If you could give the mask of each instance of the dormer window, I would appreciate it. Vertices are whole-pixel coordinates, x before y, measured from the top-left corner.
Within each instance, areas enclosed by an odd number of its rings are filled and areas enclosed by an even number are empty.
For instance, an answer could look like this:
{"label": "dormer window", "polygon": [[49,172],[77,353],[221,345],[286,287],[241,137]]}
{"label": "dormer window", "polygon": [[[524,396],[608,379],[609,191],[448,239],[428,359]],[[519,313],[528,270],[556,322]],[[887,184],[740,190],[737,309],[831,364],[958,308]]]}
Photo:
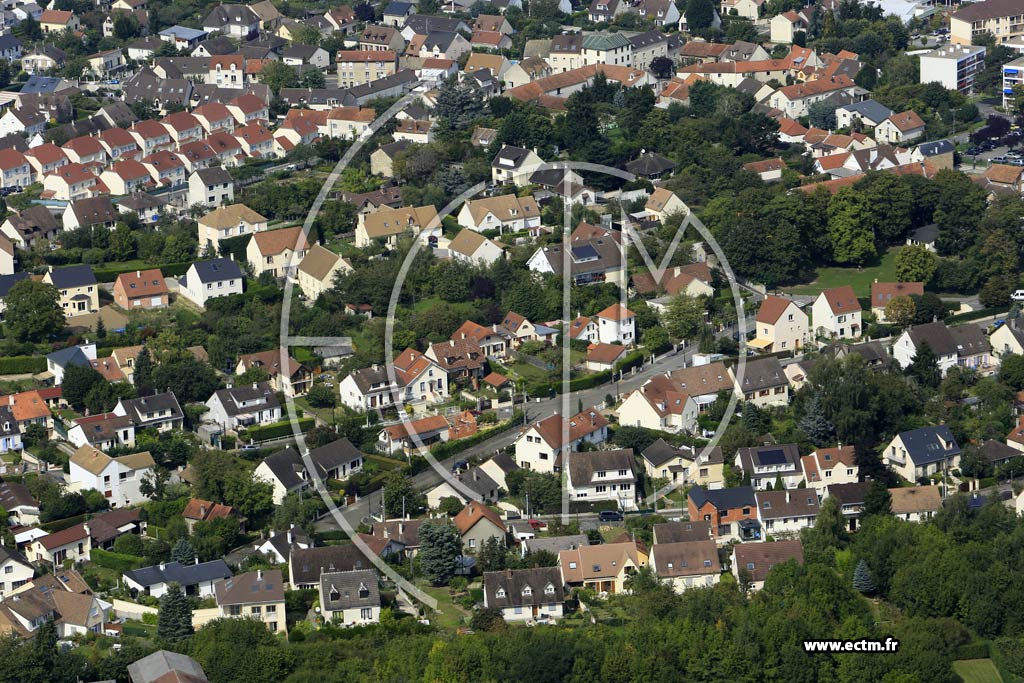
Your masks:
{"label": "dormer window", "polygon": [[502,599],[506,597],[506,593],[504,589],[505,588],[499,588],[496,592],[495,594],[496,598]]}
{"label": "dormer window", "polygon": [[532,596],[532,588],[529,586],[525,586],[522,590],[522,595],[525,596]]}
{"label": "dormer window", "polygon": [[555,592],[555,587],[551,584],[550,583],[546,586],[545,590],[545,594],[550,595],[554,595],[556,591]]}

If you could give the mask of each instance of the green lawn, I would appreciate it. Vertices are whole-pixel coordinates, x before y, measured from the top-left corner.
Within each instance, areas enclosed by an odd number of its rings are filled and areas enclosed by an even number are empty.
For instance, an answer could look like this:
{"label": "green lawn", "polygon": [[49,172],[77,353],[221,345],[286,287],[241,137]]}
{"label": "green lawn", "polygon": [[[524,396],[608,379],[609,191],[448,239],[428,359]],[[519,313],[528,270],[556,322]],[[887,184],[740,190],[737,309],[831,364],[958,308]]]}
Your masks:
{"label": "green lawn", "polygon": [[991,659],[974,659],[970,660],[961,660],[953,662],[953,670],[962,678],[965,683],[1002,683],[1003,679]]}
{"label": "green lawn", "polygon": [[862,269],[841,267],[822,267],[817,270],[816,279],[812,282],[806,285],[784,288],[787,293],[809,295],[816,295],[823,290],[850,284],[858,297],[869,297],[871,284],[876,278],[882,282],[892,282],[896,280],[895,273],[895,258],[901,247],[894,247],[884,254],[879,263]]}
{"label": "green lawn", "polygon": [[440,628],[453,631],[458,627],[466,625],[466,619],[470,613],[454,603],[447,587],[435,587],[425,583],[417,581],[417,587],[438,601],[438,611],[429,616],[431,623]]}

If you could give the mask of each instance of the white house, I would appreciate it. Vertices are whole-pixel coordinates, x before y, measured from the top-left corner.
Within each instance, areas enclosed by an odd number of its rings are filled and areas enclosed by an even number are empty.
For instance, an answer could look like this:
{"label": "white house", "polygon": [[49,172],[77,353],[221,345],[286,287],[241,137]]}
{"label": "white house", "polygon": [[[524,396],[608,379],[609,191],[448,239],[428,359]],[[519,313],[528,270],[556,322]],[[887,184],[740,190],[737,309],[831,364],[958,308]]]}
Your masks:
{"label": "white house", "polygon": [[802,529],[812,527],[819,510],[819,501],[817,492],[812,489],[793,489],[755,492],[759,519],[765,532],[776,537],[783,535],[796,536]]}
{"label": "white house", "polygon": [[567,489],[570,499],[585,502],[613,501],[619,509],[630,510],[636,508],[636,476],[634,472],[632,448],[606,451],[571,452],[566,454],[567,464]]}
{"label": "white house", "polygon": [[897,339],[892,348],[893,357],[903,369],[912,364],[920,350],[926,343],[934,353],[941,375],[945,376],[949,369],[955,366],[973,369],[982,374],[992,374],[998,365],[998,356],[992,356],[992,348],[988,339],[981,328],[973,324],[966,324],[948,328],[942,321],[908,327]]}
{"label": "white house", "polygon": [[20,553],[4,548],[0,548],[0,599],[15,589],[21,587],[34,577],[34,569]]}
{"label": "white house", "polygon": [[[291,446],[269,456],[260,463],[253,472],[253,477],[272,485],[274,505],[280,505],[287,494],[305,490],[311,486],[313,477],[307,469],[305,459]],[[342,480],[361,470],[363,463],[363,456],[348,439],[342,438],[306,453],[312,462],[321,481],[325,482],[329,479]]]}
{"label": "white house", "polygon": [[124,572],[122,576],[123,583],[132,595],[145,594],[157,598],[165,594],[169,585],[173,583],[179,584],[186,595],[202,598],[213,597],[215,590],[214,586],[218,582],[233,576],[232,572],[223,559],[216,559],[208,562],[183,564],[173,561]]}
{"label": "white house", "polygon": [[756,336],[748,344],[756,349],[768,352],[783,351],[797,351],[803,347],[809,336],[808,316],[793,301],[775,296],[767,296],[762,302],[755,319]]}
{"label": "white house", "polygon": [[65,561],[70,560],[77,564],[90,560],[90,554],[92,547],[89,527],[88,523],[81,523],[65,529],[39,537],[29,544],[28,557],[32,562],[44,562],[54,566],[62,565]]}
{"label": "white house", "polygon": [[620,425],[632,426],[671,432],[685,431],[692,432],[696,429],[697,421],[700,410],[696,401],[682,387],[679,382],[668,375],[658,375],[646,381],[642,386],[628,394],[616,411]]}
{"label": "white house", "polygon": [[179,294],[183,296],[201,308],[205,308],[206,303],[209,299],[243,293],[243,276],[236,262],[222,257],[210,260],[195,262],[179,281]]}
{"label": "white house", "polygon": [[377,365],[350,373],[339,385],[340,396],[343,404],[357,411],[377,410],[389,407],[398,403],[434,403],[446,400],[449,395],[448,374],[434,361],[412,349],[407,349],[394,359],[395,376],[394,381],[389,377],[387,368]]}
{"label": "white house", "polygon": [[556,413],[522,430],[515,442],[516,462],[520,467],[546,473],[560,472],[562,466],[563,453],[575,450],[584,440],[595,445],[606,442],[607,436],[608,420],[592,407],[567,420]]}
{"label": "white house", "polygon": [[620,343],[627,346],[636,343],[636,314],[619,304],[612,304],[598,313],[595,317],[598,328],[599,342],[609,344]]}
{"label": "white house", "polygon": [[532,196],[520,197],[513,194],[507,194],[465,202],[458,216],[459,225],[477,231],[495,230],[501,233],[525,231],[540,226],[540,212],[538,204]]}
{"label": "white house", "polygon": [[847,285],[823,291],[816,298],[812,308],[813,331],[816,335],[842,339],[847,338],[856,338],[862,334],[861,307],[851,286]]}
{"label": "white house", "polygon": [[484,604],[486,608],[500,610],[503,618],[506,622],[554,622],[562,618],[565,599],[565,587],[559,567],[539,567],[527,569],[513,569],[485,573],[483,578],[484,588]]}
{"label": "white house", "polygon": [[380,618],[381,604],[378,579],[376,572],[370,569],[342,572],[326,572],[321,574],[319,586],[321,613],[325,618],[337,625],[349,627],[378,623]]}
{"label": "white house", "polygon": [[149,498],[140,492],[140,485],[144,476],[151,475],[156,464],[148,451],[113,458],[90,446],[81,446],[70,458],[68,480],[69,488],[74,491],[81,491],[91,489],[99,491],[108,499],[112,506],[128,506],[142,503]]}
{"label": "white house", "polygon": [[276,393],[267,381],[250,385],[230,387],[216,391],[204,404],[210,409],[203,417],[204,421],[217,424],[227,431],[233,431],[239,428],[276,423],[282,418],[282,411]]}
{"label": "white house", "polygon": [[894,471],[908,481],[915,481],[933,474],[954,469],[959,466],[961,450],[949,427],[945,425],[924,427],[899,433],[883,451],[883,459]]}

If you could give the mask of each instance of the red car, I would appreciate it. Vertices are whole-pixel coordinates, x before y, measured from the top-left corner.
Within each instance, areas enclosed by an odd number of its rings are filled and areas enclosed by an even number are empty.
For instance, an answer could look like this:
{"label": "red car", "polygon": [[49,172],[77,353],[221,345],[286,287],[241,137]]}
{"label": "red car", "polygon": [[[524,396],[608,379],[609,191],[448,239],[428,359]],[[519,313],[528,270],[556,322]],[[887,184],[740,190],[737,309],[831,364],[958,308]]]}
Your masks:
{"label": "red car", "polygon": [[546,528],[547,524],[541,520],[535,519],[529,519],[528,523],[534,531]]}

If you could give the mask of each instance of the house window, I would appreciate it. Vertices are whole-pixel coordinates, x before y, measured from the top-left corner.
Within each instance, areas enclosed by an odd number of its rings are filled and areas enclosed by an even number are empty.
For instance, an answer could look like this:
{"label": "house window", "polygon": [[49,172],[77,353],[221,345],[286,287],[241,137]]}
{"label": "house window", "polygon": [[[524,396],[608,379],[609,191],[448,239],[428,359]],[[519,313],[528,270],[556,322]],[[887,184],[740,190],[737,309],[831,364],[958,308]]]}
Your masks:
{"label": "house window", "polygon": [[241,606],[237,605],[230,605],[229,608],[229,616],[241,616]]}
{"label": "house window", "polygon": [[253,606],[251,609],[251,613],[254,615],[261,615],[262,613],[262,607],[260,606]]}
{"label": "house window", "polygon": [[268,605],[266,608],[266,612],[268,615],[271,614],[276,614],[276,605]]}
{"label": "house window", "polygon": [[372,608],[361,608],[360,612],[360,616],[362,620],[368,620],[372,618]]}
{"label": "house window", "polygon": [[469,547],[471,548],[475,548],[476,546],[476,539],[469,539]]}

